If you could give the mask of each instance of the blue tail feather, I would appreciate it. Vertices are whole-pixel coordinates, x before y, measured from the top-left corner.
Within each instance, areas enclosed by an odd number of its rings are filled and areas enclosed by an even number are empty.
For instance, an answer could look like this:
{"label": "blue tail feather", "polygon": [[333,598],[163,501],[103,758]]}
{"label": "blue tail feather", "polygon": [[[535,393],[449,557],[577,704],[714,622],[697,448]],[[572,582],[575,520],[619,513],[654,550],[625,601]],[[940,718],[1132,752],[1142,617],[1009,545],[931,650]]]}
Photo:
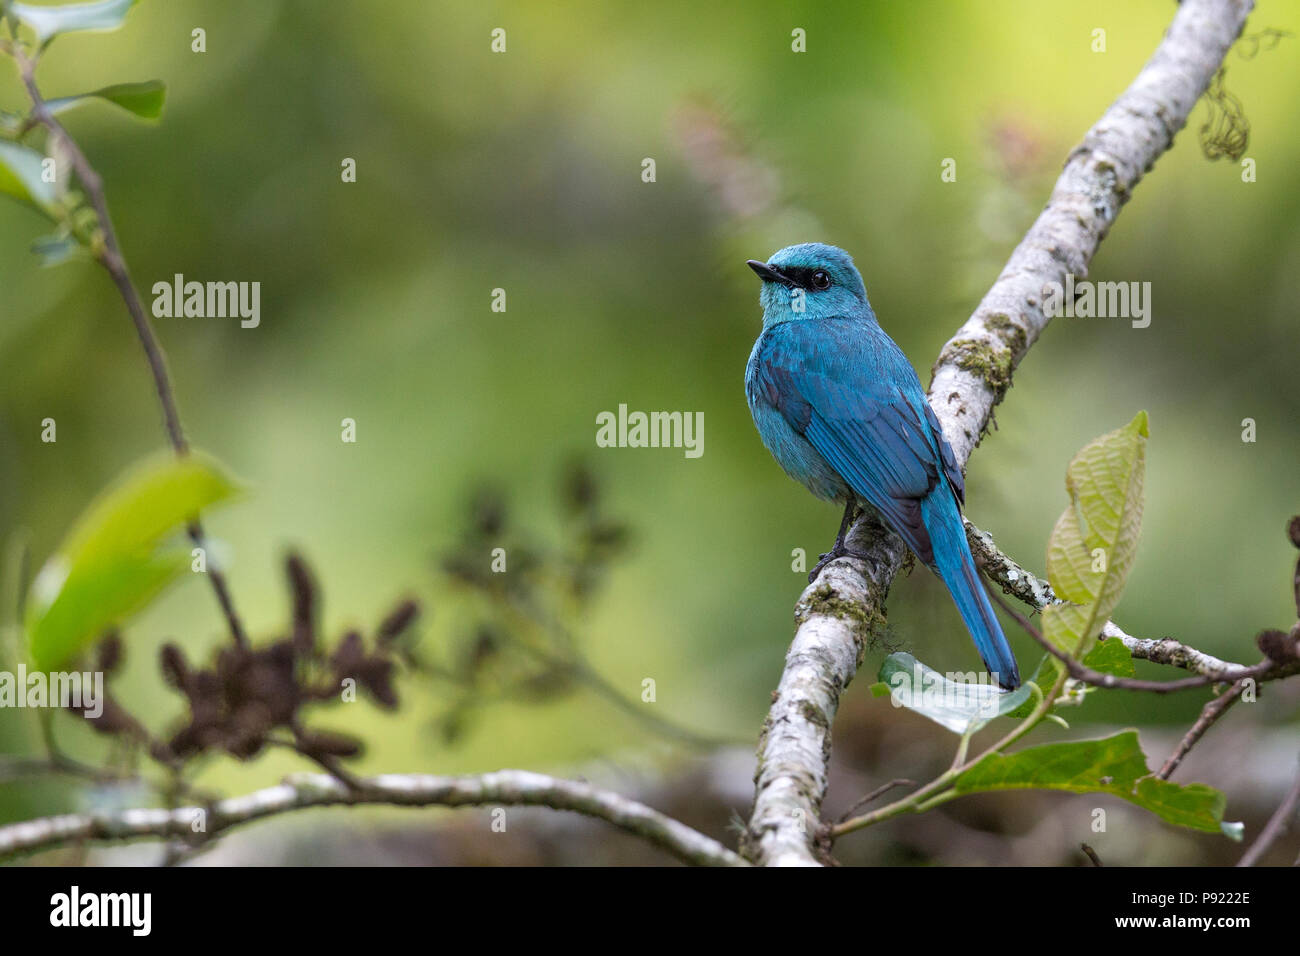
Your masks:
{"label": "blue tail feather", "polygon": [[973,639],[987,670],[1004,689],[1013,690],[1021,684],[1017,663],[981,581],[967,541],[955,501],[946,502],[933,496],[922,503],[922,511],[927,529],[930,533],[936,563],[935,570],[947,587]]}

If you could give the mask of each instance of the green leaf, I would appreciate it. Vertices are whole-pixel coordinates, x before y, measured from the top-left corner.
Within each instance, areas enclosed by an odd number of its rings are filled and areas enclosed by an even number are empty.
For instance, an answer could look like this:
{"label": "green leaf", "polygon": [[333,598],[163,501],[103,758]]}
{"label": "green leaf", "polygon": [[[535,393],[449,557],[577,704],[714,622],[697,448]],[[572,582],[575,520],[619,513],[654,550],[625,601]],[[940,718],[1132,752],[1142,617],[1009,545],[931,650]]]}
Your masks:
{"label": "green leaf", "polygon": [[143,82],[116,84],[86,93],[49,100],[47,105],[51,113],[59,114],[96,98],[113,104],[143,119],[156,120],[161,116],[166,96],[166,85],[157,79]]}
{"label": "green leaf", "polygon": [[1082,663],[1086,666],[1101,673],[1124,677],[1133,677],[1136,672],[1132,656],[1128,648],[1118,639],[1107,639],[1099,642],[1096,647],[1083,658]]}
{"label": "green leaf", "polygon": [[95,500],[80,517],[57,552],[44,565],[32,585],[26,620],[29,654],[37,669],[57,669],[109,629],[144,607],[188,565],[188,550],[160,548],[164,539],[195,518],[200,510],[235,495],[238,486],[212,462],[201,457],[167,457],[138,464]]}
{"label": "green leaf", "polygon": [[1047,557],[1048,578],[1057,596],[1068,603],[1048,606],[1043,612],[1043,634],[1060,648],[1079,658],[1090,649],[1120,598],[1136,552],[1142,516],[1147,416],[1141,411],[1127,426],[1102,436],[1087,444],[1068,465],[1066,485],[1072,501],[1055,524],[1049,543]]}
{"label": "green leaf", "polygon": [[[173,551],[155,556],[127,556],[68,574],[59,586],[53,600],[42,614],[29,618],[29,652],[34,667],[45,672],[62,668],[79,652],[114,625],[125,620],[145,607],[188,567],[189,553]],[[47,564],[42,571],[47,580],[37,579],[34,590],[56,583],[66,570],[67,564]]]}
{"label": "green leaf", "polygon": [[57,199],[55,184],[42,181],[42,164],[45,158],[42,154],[25,146],[12,142],[0,141],[0,193],[32,206],[53,218],[51,211]]}
{"label": "green leaf", "polygon": [[973,732],[993,718],[1013,711],[1029,700],[1032,690],[1026,685],[1010,693],[1003,691],[990,681],[983,672],[971,673],[969,682],[956,682],[935,671],[907,653],[895,653],[888,656],[882,664],[878,677],[880,683],[873,686],[873,694],[879,687],[890,695],[895,705],[914,710],[959,735]]}
{"label": "green leaf", "polygon": [[69,4],[57,6],[37,6],[32,4],[15,2],[11,5],[12,14],[35,32],[38,44],[44,45],[59,34],[80,31],[107,31],[119,28],[136,0],[96,0],[96,2]]}
{"label": "green leaf", "polygon": [[1151,775],[1134,729],[1107,738],[1050,744],[1021,750],[1011,755],[991,754],[958,776],[952,786],[961,793],[1016,789],[1037,789],[1114,795],[1151,811],[1168,823],[1206,832],[1223,833],[1224,793],[1203,784],[1178,785]]}

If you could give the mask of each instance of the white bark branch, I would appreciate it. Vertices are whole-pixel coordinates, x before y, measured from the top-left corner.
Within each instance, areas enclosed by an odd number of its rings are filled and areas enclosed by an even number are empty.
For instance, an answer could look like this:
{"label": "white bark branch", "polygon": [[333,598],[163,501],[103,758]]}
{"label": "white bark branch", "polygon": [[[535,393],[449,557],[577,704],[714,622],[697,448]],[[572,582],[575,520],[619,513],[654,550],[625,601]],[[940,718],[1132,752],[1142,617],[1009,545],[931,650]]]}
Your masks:
{"label": "white bark branch", "polygon": [[568,781],[522,770],[503,770],[478,776],[384,775],[364,779],[360,788],[353,791],[331,775],[301,774],[287,778],[283,784],[241,796],[223,799],[207,807],[190,806],[173,809],[118,809],[40,818],[0,827],[0,857],[89,841],[121,842],[145,838],[165,838],[193,844],[205,843],[227,829],[275,815],[311,807],[377,804],[408,807],[490,805],[530,805],[570,811],[598,818],[658,846],[685,862],[698,865],[744,866],[743,858],[710,838],[636,801],[582,782]]}
{"label": "white bark branch", "polygon": [[[1069,157],[1048,202],[973,315],[943,348],[934,369],[929,399],[960,464],[964,467],[1009,384],[1013,371],[1049,322],[1042,308],[1047,283],[1064,283],[1067,272],[1081,277],[1122,206],[1145,171],[1167,150],[1243,27],[1252,0],[1183,0],[1158,48],[1127,90],[1112,104]],[[820,806],[825,793],[830,734],[839,694],[854,677],[865,637],[883,618],[884,600],[905,552],[896,536],[858,527],[855,534],[872,537],[871,560],[839,559],[803,594],[797,607],[797,631],[760,741],[755,803],[742,848],[751,861],[764,864],[819,863]]]}
{"label": "white bark branch", "polygon": [[815,865],[820,861],[812,852],[818,838],[820,803],[826,791],[832,725],[840,694],[854,676],[868,642],[884,622],[882,609],[889,584],[905,558],[907,548],[899,538],[874,522],[859,522],[849,535],[848,547],[873,555],[871,561],[832,562],[803,594],[795,612],[798,628],[787,656],[784,671],[760,738],[755,807],[741,845],[747,858],[768,865]]}

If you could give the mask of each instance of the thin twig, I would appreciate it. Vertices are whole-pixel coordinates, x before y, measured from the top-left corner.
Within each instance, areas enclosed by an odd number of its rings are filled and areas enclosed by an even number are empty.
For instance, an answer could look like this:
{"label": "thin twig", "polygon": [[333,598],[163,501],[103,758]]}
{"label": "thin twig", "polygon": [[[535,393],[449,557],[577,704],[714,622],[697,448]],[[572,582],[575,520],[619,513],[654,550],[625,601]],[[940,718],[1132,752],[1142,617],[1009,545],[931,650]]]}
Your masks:
{"label": "thin twig", "polygon": [[[699,749],[712,749],[744,743],[741,739],[715,736],[699,732],[668,719],[626,696],[586,661],[585,657],[576,651],[569,655],[558,654],[508,631],[503,636],[530,656],[580,682],[618,709],[668,738],[672,738]],[[534,602],[516,597],[507,597],[502,604],[515,615],[521,627],[533,625],[548,629],[565,647],[576,648],[578,643],[565,625]]]}
{"label": "thin twig", "polygon": [[903,778],[899,778],[890,781],[871,791],[857,801],[844,812],[837,822],[843,822],[851,817],[854,812],[870,803],[891,790],[901,786],[916,786],[915,781]]}
{"label": "thin twig", "polygon": [[19,66],[21,77],[33,107],[31,118],[48,130],[66,149],[73,168],[91,203],[103,234],[103,249],[96,252],[96,257],[110,274],[128,308],[152,372],[170,444],[178,454],[185,454],[188,450],[163,352],[153,331],[130,277],[127,265],[122,255],[108,208],[101,178],[75,140],[49,110],[35,79],[35,70],[40,57],[29,57],[15,46],[13,54]]}
{"label": "thin twig", "polygon": [[1300,801],[1300,772],[1297,772],[1296,779],[1284,798],[1254,843],[1242,857],[1236,866],[1247,867],[1254,866],[1270,848],[1277,839],[1288,827]]}
{"label": "thin twig", "polygon": [[570,811],[600,819],[659,846],[682,861],[697,865],[744,866],[746,861],[720,843],[651,808],[616,793],[581,783],[519,770],[504,770],[476,776],[385,775],[364,779],[359,789],[352,789],[330,775],[318,774],[294,775],[280,785],[243,796],[221,800],[206,807],[193,806],[168,809],[109,810],[42,818],[0,827],[0,858],[76,842],[94,841],[118,843],[147,838],[172,839],[199,846],[231,828],[279,814],[312,807],[333,806],[386,805],[406,807],[527,805]]}
{"label": "thin twig", "polygon": [[1034,710],[1009,732],[974,758],[955,763],[948,770],[921,788],[891,804],[866,814],[840,822],[821,831],[820,838],[825,844],[843,835],[907,813],[920,813],[960,796],[960,792],[950,786],[964,772],[992,755],[1002,752],[1027,734],[1047,716],[1066,683],[1067,676],[1063,671],[1046,694],[1031,681],[1028,685],[1037,697]]}
{"label": "thin twig", "polygon": [[[992,589],[987,589],[992,599],[1050,654],[1065,665],[1067,671],[1072,678],[1091,685],[1105,688],[1158,693],[1171,693],[1224,682],[1216,675],[1200,675],[1172,681],[1154,681],[1120,677],[1090,668],[1054,645],[1023,615],[1018,612]],[[1272,661],[1264,660],[1259,664],[1243,669],[1232,676],[1239,679],[1254,678],[1261,681],[1276,665]]]}
{"label": "thin twig", "polygon": [[360,791],[364,785],[363,780],[344,768],[334,756],[315,752],[304,748],[300,741],[304,729],[296,722],[292,728],[294,739],[284,739],[273,737],[267,737],[267,744],[286,748],[311,761],[335,777],[352,791]]}
{"label": "thin twig", "polygon": [[133,782],[139,779],[136,774],[98,767],[81,762],[60,753],[45,758],[25,757],[0,757],[0,783],[46,775],[65,775],[100,783],[116,783]]}
{"label": "thin twig", "polygon": [[1229,690],[1205,704],[1199,717],[1183,738],[1157,774],[1160,779],[1168,779],[1181,763],[1185,756],[1217,720],[1239,700],[1248,680],[1242,679],[1233,684]]}
{"label": "thin twig", "polygon": [[[62,144],[95,213],[103,239],[102,247],[92,250],[96,259],[110,275],[130,314],[150,368],[163,415],[165,430],[173,451],[180,457],[189,454],[189,445],[183,429],[164,353],[145,311],[143,304],[130,276],[128,265],[122,253],[108,207],[102,179],[74,139],[50,111],[39,89],[34,75],[40,56],[29,57],[15,44],[11,52],[18,63],[22,80],[32,104],[31,118]],[[233,639],[237,645],[246,646],[248,641],[222,571],[210,566],[205,574],[210,580]],[[197,519],[188,526],[189,536],[196,546],[204,547],[204,533]]]}
{"label": "thin twig", "polygon": [[[968,541],[978,564],[987,577],[1008,593],[1036,611],[1060,602],[1049,583],[1029,571],[999,549],[990,534],[965,520]],[[1225,661],[1171,638],[1152,639],[1132,637],[1111,621],[1107,621],[1101,632],[1101,638],[1121,641],[1134,658],[1181,668],[1211,677],[1223,682],[1234,680],[1247,670],[1246,665]]]}

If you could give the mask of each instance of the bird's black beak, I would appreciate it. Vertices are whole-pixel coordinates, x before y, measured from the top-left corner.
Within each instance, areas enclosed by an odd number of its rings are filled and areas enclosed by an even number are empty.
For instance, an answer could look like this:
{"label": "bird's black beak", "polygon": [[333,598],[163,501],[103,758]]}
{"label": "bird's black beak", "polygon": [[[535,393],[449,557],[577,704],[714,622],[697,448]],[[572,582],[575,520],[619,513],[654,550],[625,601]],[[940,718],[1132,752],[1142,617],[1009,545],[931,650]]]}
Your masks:
{"label": "bird's black beak", "polygon": [[778,270],[761,261],[755,260],[747,260],[747,264],[762,280],[775,282],[789,286],[795,285],[795,283],[784,275]]}

